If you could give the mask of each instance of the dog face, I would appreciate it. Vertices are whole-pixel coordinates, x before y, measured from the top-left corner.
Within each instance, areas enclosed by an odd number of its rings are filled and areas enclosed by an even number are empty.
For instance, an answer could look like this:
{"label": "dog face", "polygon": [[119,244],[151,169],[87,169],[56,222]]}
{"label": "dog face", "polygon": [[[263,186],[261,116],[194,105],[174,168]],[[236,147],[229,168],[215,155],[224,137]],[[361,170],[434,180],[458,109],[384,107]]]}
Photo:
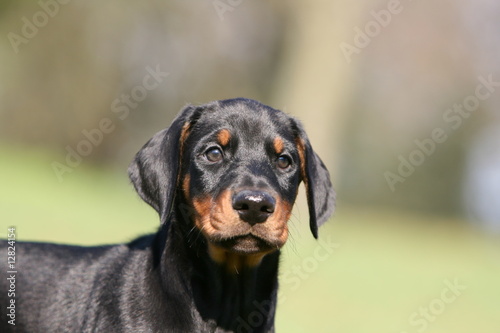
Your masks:
{"label": "dog face", "polygon": [[226,252],[246,255],[262,255],[280,248],[286,242],[288,235],[287,223],[297,194],[299,184],[302,180],[306,186],[310,215],[310,224],[313,235],[317,237],[317,228],[332,214],[334,203],[334,194],[326,168],[312,149],[306,135],[298,121],[279,111],[252,100],[234,99],[215,102],[198,107],[189,106],[182,111],[169,128],[157,134],[142,148],[129,168],[130,176],[140,196],[158,211],[163,223],[167,223],[172,210],[172,206],[182,201],[193,209],[186,223],[191,223],[206,238],[210,254],[215,260]]}
{"label": "dog face", "polygon": [[243,108],[238,104],[227,103],[212,111],[202,113],[196,124],[190,128],[189,135],[184,143],[181,174],[184,198],[194,207],[194,223],[214,248],[221,248],[235,253],[250,254],[268,252],[279,248],[286,242],[288,235],[287,223],[296,197],[300,178],[300,156],[294,138],[291,124],[283,114],[274,110],[259,108]]}

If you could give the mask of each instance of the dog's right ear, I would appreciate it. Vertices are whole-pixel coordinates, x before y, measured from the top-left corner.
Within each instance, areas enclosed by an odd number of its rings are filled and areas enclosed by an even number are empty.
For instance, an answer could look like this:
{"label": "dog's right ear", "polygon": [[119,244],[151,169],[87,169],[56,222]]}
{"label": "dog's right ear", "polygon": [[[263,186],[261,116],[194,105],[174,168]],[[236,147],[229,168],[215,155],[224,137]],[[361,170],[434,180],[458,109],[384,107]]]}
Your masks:
{"label": "dog's right ear", "polygon": [[189,135],[191,129],[204,107],[186,106],[174,120],[171,126],[155,134],[141,149],[136,155],[128,169],[129,176],[136,190],[142,199],[150,205],[159,213],[160,217],[161,223],[166,223],[171,212],[179,176],[180,164],[182,159],[183,147],[185,141]]}

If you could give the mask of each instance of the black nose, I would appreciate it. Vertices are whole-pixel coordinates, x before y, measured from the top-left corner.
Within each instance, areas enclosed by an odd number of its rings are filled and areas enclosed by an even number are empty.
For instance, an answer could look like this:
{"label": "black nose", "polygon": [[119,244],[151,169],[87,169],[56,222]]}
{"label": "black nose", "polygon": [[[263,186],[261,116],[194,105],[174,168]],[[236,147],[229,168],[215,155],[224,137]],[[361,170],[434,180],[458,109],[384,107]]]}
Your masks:
{"label": "black nose", "polygon": [[263,222],[275,211],[275,199],[270,195],[268,193],[259,191],[244,190],[237,193],[233,197],[233,207],[239,214],[241,219],[252,225]]}

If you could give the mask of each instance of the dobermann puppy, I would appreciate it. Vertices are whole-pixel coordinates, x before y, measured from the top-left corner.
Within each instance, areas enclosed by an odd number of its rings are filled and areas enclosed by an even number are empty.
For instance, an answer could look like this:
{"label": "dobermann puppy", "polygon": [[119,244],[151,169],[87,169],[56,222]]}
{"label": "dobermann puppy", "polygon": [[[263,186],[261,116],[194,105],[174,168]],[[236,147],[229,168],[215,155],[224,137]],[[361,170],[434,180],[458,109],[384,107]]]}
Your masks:
{"label": "dobermann puppy", "polygon": [[[334,208],[334,194],[326,168],[313,150],[300,123],[284,113],[253,100],[238,98],[184,108],[170,126],[156,134],[138,153],[129,168],[130,178],[140,197],[158,212],[161,222],[158,233],[139,238],[128,244],[96,247],[83,247],[37,243],[16,243],[17,269],[15,299],[15,327],[7,322],[13,318],[5,314],[11,298],[7,298],[8,284],[2,265],[0,332],[104,332],[273,332],[278,282],[278,268],[280,249],[287,240],[289,220],[300,182],[305,183],[310,217],[310,228],[315,238],[318,234],[318,226],[328,219]],[[4,243],[1,249],[1,265],[7,262],[7,250]]]}

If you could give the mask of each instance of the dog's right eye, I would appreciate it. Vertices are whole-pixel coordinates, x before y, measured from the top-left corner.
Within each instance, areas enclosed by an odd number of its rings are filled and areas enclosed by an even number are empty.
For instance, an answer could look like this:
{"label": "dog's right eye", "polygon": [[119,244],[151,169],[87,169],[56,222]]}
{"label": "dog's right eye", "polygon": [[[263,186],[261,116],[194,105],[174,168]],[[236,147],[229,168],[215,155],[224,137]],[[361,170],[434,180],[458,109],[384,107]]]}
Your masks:
{"label": "dog's right eye", "polygon": [[222,160],[223,156],[222,151],[218,148],[215,147],[208,149],[205,153],[206,158],[211,162],[218,162]]}

